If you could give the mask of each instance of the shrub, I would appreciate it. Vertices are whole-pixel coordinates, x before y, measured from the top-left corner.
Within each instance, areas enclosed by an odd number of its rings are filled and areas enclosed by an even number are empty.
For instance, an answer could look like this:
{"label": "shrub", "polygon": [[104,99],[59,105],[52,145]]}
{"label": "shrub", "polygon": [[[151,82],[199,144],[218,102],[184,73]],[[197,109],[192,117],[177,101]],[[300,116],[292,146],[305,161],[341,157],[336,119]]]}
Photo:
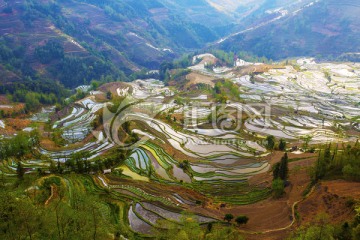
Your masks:
{"label": "shrub", "polygon": [[248,217],[244,215],[239,215],[241,216],[238,216],[235,220],[238,225],[247,224],[247,223],[249,219]]}
{"label": "shrub", "polygon": [[229,222],[235,217],[231,214],[225,214],[224,219],[225,221]]}
{"label": "shrub", "polygon": [[284,192],[284,181],[279,178],[278,178],[274,180],[273,179],[272,186],[273,194],[275,198],[278,198],[282,196]]}
{"label": "shrub", "polygon": [[280,139],[279,146],[279,150],[284,151],[286,148],[286,141],[284,139]]}

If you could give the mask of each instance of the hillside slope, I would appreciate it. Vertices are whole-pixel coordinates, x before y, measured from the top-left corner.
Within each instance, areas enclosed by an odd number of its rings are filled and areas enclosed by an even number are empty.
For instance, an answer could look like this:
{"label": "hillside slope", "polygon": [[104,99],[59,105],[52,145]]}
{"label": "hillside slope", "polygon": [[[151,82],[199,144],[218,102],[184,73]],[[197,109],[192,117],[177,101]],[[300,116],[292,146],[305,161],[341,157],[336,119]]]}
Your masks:
{"label": "hillside slope", "polygon": [[[109,76],[113,78],[125,78],[123,72],[128,75],[143,68],[156,69],[162,61],[170,60],[186,51],[201,48],[205,43],[219,38],[222,31],[228,27],[229,17],[215,10],[205,1],[196,2],[165,0],[153,1],[143,0],[139,1],[133,0],[120,1],[116,0],[103,1],[97,0],[69,0],[65,1],[55,0],[51,1],[43,0],[38,1],[28,0],[10,1],[0,0],[0,62],[6,70],[12,72],[21,79],[29,77],[33,79],[41,77],[55,79],[70,87],[76,86],[104,76]],[[189,11],[182,11],[189,3],[192,7]]]}
{"label": "hillside slope", "polygon": [[219,41],[217,46],[225,50],[246,51],[250,51],[258,55],[262,55],[276,60],[289,57],[300,56],[318,56],[327,59],[332,59],[348,53],[355,53],[360,51],[360,15],[359,17],[360,4],[355,0],[346,0],[341,2],[333,0],[321,0],[312,2],[303,2],[303,6],[276,9],[273,11],[266,11],[261,17],[250,19],[253,23],[252,27],[234,34],[225,40]]}

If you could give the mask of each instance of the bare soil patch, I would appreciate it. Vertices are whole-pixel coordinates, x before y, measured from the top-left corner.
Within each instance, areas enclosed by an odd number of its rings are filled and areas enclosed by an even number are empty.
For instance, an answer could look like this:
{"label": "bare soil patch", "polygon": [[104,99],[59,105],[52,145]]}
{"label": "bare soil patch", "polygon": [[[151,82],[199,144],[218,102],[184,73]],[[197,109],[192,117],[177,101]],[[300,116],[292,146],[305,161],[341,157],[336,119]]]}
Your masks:
{"label": "bare soil patch", "polygon": [[189,88],[191,85],[195,85],[201,83],[209,85],[212,87],[216,86],[215,85],[214,80],[216,80],[212,77],[200,74],[201,73],[192,72],[186,76],[186,78],[189,82],[186,84],[185,88]]}
{"label": "bare soil patch", "polygon": [[267,72],[271,69],[283,69],[284,67],[279,65],[279,66],[270,65],[266,64],[263,64],[259,65],[254,65],[239,67],[234,70],[234,73],[238,75],[248,75],[253,73],[258,74],[262,73]]}
{"label": "bare soil patch", "polygon": [[349,196],[350,198],[353,191],[357,192],[357,197],[359,197],[359,183],[345,182],[342,183],[330,181],[331,182],[324,182],[315,187],[314,192],[303,202],[299,204],[298,211],[299,211],[301,224],[309,223],[313,221],[315,216],[321,213],[326,213],[329,217],[331,223],[335,224],[354,218],[354,212],[352,208],[348,204]]}

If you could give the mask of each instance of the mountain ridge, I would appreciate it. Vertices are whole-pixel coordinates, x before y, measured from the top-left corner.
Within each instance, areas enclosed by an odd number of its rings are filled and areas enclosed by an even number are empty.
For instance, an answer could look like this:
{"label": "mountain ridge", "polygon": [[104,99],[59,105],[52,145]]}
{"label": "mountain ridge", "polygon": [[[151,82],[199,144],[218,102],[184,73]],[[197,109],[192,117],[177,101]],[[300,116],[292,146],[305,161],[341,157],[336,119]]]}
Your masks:
{"label": "mountain ridge", "polygon": [[[127,76],[144,68],[156,70],[163,61],[170,61],[184,52],[201,48],[205,43],[218,38],[221,31],[217,31],[228,21],[221,21],[222,17],[227,18],[224,14],[217,12],[201,1],[198,9],[196,9],[184,16],[180,16],[180,11],[174,5],[175,1],[164,0],[158,1],[139,1],[129,0],[122,2],[114,0],[109,1],[83,0],[53,1],[42,1],[22,0],[15,2],[7,2],[0,0],[0,42],[6,53],[23,45],[22,56],[14,57],[7,69],[22,78],[30,77],[35,78],[36,73],[42,77],[55,79],[64,83],[63,77],[53,73],[63,71],[59,62],[69,58],[76,58],[79,67],[68,72],[86,72],[77,79],[71,79],[64,81],[72,84],[64,84],[68,86],[75,86],[108,75],[125,80]],[[59,42],[64,49],[64,59],[55,58],[45,64],[40,61],[34,54],[36,48],[43,47],[51,40]],[[194,21],[194,12],[199,14],[198,21]],[[34,74],[23,73],[22,68],[26,69]],[[5,55],[1,58],[4,62],[10,60]],[[215,19],[206,25],[206,19]],[[98,65],[106,69],[101,73]],[[204,9],[210,9],[210,12],[202,13]],[[85,69],[80,69],[81,65],[85,65]]]}
{"label": "mountain ridge", "polygon": [[294,10],[290,12],[280,12],[272,18],[277,20],[269,22],[263,26],[254,27],[231,35],[224,39],[219,40],[215,46],[227,51],[247,50],[257,55],[264,56],[275,60],[279,60],[290,57],[309,56],[327,59],[339,59],[350,60],[344,56],[347,53],[356,53],[360,51],[360,32],[359,25],[360,19],[357,14],[360,7],[354,0],[349,0],[339,3],[333,0],[319,0],[307,3],[303,9]]}

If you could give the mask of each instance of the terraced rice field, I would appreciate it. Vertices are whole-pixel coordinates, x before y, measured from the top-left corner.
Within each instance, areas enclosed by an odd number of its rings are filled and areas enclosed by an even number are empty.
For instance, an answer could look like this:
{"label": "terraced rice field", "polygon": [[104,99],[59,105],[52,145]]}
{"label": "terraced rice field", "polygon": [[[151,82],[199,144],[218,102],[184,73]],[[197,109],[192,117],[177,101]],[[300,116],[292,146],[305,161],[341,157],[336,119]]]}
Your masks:
{"label": "terraced rice field", "polygon": [[[358,64],[340,64],[324,63],[322,64],[304,64],[300,72],[296,71],[293,67],[288,66],[283,69],[275,69],[263,74],[259,76],[262,80],[254,84],[250,82],[250,76],[244,76],[232,79],[235,82],[240,84],[245,94],[241,96],[245,99],[247,103],[265,103],[279,109],[286,110],[286,114],[282,116],[271,115],[272,121],[266,124],[260,119],[249,119],[245,124],[245,128],[249,131],[267,135],[271,134],[275,136],[293,140],[306,136],[311,136],[314,143],[328,142],[336,140],[345,140],[343,134],[348,130],[353,129],[357,130],[358,122],[353,120],[360,114],[359,102],[360,85],[359,83]],[[332,80],[326,78],[324,72],[328,72]],[[255,98],[251,96],[261,96],[261,98]]]}
{"label": "terraced rice field", "polygon": [[82,141],[87,136],[88,136],[91,131],[91,122],[95,120],[96,116],[95,115],[96,112],[105,107],[105,105],[94,102],[92,98],[84,99],[76,103],[72,110],[71,114],[54,123],[52,129],[61,128],[63,132],[62,137],[71,143]]}
{"label": "terraced rice field", "polygon": [[[99,206],[105,214],[114,215],[123,221],[127,228],[144,235],[152,235],[160,222],[180,224],[184,211],[192,209],[210,200],[215,204],[245,205],[264,200],[272,194],[268,184],[250,185],[248,180],[260,174],[270,174],[272,155],[265,147],[265,137],[269,135],[285,139],[289,144],[298,145],[307,137],[313,143],[327,143],[333,141],[351,141],[358,138],[360,129],[360,80],[360,65],[342,64],[303,64],[301,72],[290,66],[273,69],[256,76],[255,84],[251,81],[249,75],[238,76],[236,69],[205,69],[203,61],[190,69],[200,75],[204,75],[208,78],[229,78],[241,88],[241,102],[228,101],[222,107],[244,113],[241,117],[238,129],[225,129],[209,123],[209,117],[213,112],[214,106],[210,95],[191,96],[190,103],[179,104],[173,98],[177,93],[177,89],[165,87],[163,83],[153,79],[135,81],[111,91],[121,97],[125,97],[130,109],[113,117],[115,127],[121,127],[122,120],[130,119],[131,123],[127,134],[140,136],[142,140],[129,149],[124,163],[112,170],[122,169],[121,176],[116,181],[111,174],[109,179],[103,175],[78,179],[66,177],[62,180],[67,187],[70,200],[75,190],[99,192],[107,190],[112,200]],[[100,109],[106,110],[109,103],[97,102],[94,94],[102,94],[95,91],[87,97],[72,104],[70,113],[52,124],[51,131],[61,131],[67,146],[57,151],[47,149],[40,147],[39,151],[53,160],[64,163],[75,153],[86,151],[90,153],[89,162],[102,156],[110,150],[121,148],[116,141],[119,131],[107,128],[106,123],[98,132],[93,132],[92,125]],[[36,159],[22,162],[27,172],[33,172],[40,168],[46,170],[51,162]],[[14,161],[4,161],[0,166],[1,174],[8,178],[16,178],[16,165]],[[35,122],[46,122],[54,108],[43,110],[31,119]],[[192,216],[202,224],[219,220],[197,213]],[[224,123],[231,124],[233,119],[227,115]],[[324,71],[330,72],[331,81],[325,78]],[[263,106],[271,106],[271,111],[263,112]],[[181,115],[184,122],[172,120]],[[214,57],[210,55],[204,55],[209,61]],[[5,124],[0,119],[0,129]],[[113,213],[116,208],[120,208],[119,213]],[[81,90],[89,91],[84,85]]]}

